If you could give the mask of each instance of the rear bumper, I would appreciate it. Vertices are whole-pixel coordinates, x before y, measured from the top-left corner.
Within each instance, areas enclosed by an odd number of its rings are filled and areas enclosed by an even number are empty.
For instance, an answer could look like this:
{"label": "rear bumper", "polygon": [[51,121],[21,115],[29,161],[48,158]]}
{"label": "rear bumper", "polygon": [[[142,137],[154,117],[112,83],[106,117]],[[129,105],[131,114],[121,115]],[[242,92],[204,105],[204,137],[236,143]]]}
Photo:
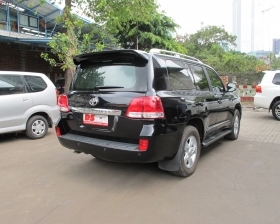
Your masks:
{"label": "rear bumper", "polygon": [[178,139],[179,137],[177,132],[174,132],[163,135],[153,136],[149,138],[149,146],[147,151],[138,151],[138,144],[125,143],[105,140],[82,136],[69,133],[58,137],[59,142],[65,147],[73,150],[98,157],[102,159],[113,161],[122,162],[129,162],[142,163],[155,162],[160,161],[166,158],[172,158],[176,153],[179,146],[180,141]]}
{"label": "rear bumper", "polygon": [[259,94],[256,94],[254,97],[254,106],[256,107],[260,107],[264,108],[269,109],[271,102],[271,100],[266,97]]}

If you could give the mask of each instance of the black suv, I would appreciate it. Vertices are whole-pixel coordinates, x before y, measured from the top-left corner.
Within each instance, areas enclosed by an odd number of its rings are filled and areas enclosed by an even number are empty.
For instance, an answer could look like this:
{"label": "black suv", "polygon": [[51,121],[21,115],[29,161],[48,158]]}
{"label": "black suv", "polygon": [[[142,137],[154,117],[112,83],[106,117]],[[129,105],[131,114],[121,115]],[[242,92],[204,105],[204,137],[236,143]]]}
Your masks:
{"label": "black suv", "polygon": [[135,50],[122,50],[106,51],[83,54],[74,57],[74,63],[78,66],[68,93],[60,96],[58,102],[61,112],[61,119],[56,128],[56,132],[59,140],[62,145],[78,153],[82,152],[103,160],[111,161],[144,163],[151,162],[157,162],[160,169],[166,170],[176,175],[185,177],[190,175],[195,171],[200,155],[201,147],[205,147],[223,137],[233,140],[238,138],[241,114],[241,106],[239,98],[232,93],[235,89],[235,84],[228,84],[226,89],[221,79],[213,69],[195,58],[169,51],[157,49],[152,49],[149,53]]}

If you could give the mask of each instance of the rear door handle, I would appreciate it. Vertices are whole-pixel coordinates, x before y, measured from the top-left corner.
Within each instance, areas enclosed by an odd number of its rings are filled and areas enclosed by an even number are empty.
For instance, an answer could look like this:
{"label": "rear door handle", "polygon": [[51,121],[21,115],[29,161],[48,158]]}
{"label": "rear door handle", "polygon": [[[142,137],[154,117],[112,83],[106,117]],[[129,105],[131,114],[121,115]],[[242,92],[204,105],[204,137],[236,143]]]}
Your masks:
{"label": "rear door handle", "polygon": [[28,101],[30,99],[28,98],[23,98],[23,101]]}

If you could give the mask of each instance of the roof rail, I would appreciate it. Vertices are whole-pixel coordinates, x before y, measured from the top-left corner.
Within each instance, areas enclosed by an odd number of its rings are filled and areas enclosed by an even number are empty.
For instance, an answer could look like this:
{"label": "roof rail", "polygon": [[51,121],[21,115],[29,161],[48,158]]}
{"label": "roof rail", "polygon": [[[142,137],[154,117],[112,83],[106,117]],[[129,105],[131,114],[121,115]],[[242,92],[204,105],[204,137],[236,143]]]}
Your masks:
{"label": "roof rail", "polygon": [[189,56],[185,54],[181,54],[174,51],[170,51],[154,48],[153,47],[150,51],[150,53],[164,54],[167,55],[173,56],[179,58],[184,58],[195,61],[202,63],[203,62],[198,59],[190,56]]}
{"label": "roof rail", "polygon": [[151,53],[156,53],[161,54],[168,55],[180,58],[183,58],[191,60],[202,63],[203,62],[198,59],[194,57],[193,57],[183,54],[171,51],[165,50],[154,48],[153,48],[148,52]]}

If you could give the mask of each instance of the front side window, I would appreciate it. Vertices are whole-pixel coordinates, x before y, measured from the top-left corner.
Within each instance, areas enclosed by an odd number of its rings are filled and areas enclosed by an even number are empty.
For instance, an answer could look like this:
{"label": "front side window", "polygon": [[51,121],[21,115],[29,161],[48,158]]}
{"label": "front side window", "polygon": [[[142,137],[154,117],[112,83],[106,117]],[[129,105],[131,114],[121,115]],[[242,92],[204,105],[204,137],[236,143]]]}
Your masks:
{"label": "front side window", "polygon": [[200,65],[190,64],[192,65],[189,65],[190,68],[194,77],[194,81],[196,86],[198,90],[203,91],[210,91],[207,79],[205,73],[203,69]]}
{"label": "front side window", "polygon": [[280,85],[280,73],[276,73],[272,81],[272,83],[276,85]]}
{"label": "front side window", "polygon": [[17,75],[0,75],[0,95],[4,95],[17,94],[24,93],[25,91],[24,85],[21,76]]}
{"label": "front side window", "polygon": [[206,68],[206,70],[207,72],[212,86],[212,90],[215,92],[224,92],[224,87],[223,83],[218,75],[212,70],[208,68]]}
{"label": "front side window", "polygon": [[146,83],[146,67],[138,67],[131,65],[106,65],[102,66],[86,64],[82,65],[78,69],[72,85],[72,90],[93,90],[114,89],[114,91],[146,91],[147,88]]}
{"label": "front side window", "polygon": [[41,77],[33,76],[25,76],[25,80],[26,80],[32,92],[39,92],[45,90],[47,88],[47,84],[45,82]]}
{"label": "front side window", "polygon": [[187,66],[180,61],[178,60],[166,60],[166,64],[169,76],[169,81],[170,85],[173,90],[196,90],[195,82],[191,72],[188,66]]}

